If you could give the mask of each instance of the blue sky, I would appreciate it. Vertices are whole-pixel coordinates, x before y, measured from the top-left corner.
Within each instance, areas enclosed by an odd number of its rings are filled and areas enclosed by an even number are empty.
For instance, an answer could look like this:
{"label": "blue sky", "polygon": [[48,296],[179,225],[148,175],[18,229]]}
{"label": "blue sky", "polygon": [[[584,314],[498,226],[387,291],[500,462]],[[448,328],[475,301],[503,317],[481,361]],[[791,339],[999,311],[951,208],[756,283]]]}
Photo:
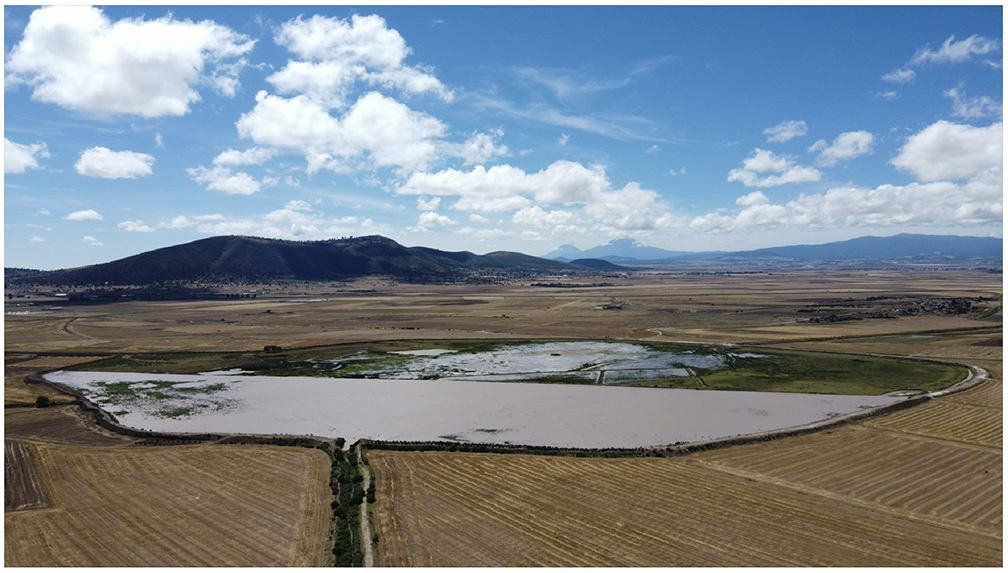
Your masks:
{"label": "blue sky", "polygon": [[381,234],[405,244],[482,253],[506,249],[540,256],[566,243],[585,249],[622,237],[674,251],[736,250],[911,232],[1002,237],[1003,228],[1003,74],[1002,7],[586,7],[114,6],[101,8],[5,6],[5,266],[52,269],[102,262],[214,235],[236,234],[302,240]]}

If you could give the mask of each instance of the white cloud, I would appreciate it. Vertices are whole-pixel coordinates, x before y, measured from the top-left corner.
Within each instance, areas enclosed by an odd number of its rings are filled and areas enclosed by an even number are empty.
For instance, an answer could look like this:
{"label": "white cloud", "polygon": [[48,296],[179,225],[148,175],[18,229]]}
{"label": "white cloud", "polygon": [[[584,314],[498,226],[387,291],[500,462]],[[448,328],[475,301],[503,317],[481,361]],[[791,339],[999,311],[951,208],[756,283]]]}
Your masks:
{"label": "white cloud", "polygon": [[875,94],[875,97],[879,98],[892,100],[898,97],[897,91],[887,91],[885,92],[879,92]]}
{"label": "white cloud", "polygon": [[[261,216],[249,218],[232,218],[217,214],[191,217],[199,233],[214,235],[226,235],[239,234],[293,240],[323,240],[338,236],[352,235],[357,236],[379,234],[390,236],[395,232],[388,224],[377,224],[372,220],[366,218],[362,220],[355,216],[327,217],[313,208],[305,201],[295,200],[287,202],[282,209],[278,209]],[[180,224],[176,228],[183,228],[183,223],[191,223],[190,219],[183,217],[176,217]]]}
{"label": "white cloud", "polygon": [[234,166],[253,165],[261,165],[266,161],[277,155],[277,149],[255,147],[244,151],[239,151],[229,148],[215,157],[213,161],[214,165]]}
{"label": "white cloud", "polygon": [[233,173],[228,167],[216,167],[210,169],[200,166],[196,168],[190,168],[186,170],[192,179],[199,183],[207,183],[207,190],[221,191],[227,194],[250,195],[258,192],[261,188],[261,184],[247,173],[243,172]]}
{"label": "white cloud", "polygon": [[915,78],[916,74],[914,70],[904,67],[889,73],[882,76],[881,80],[893,83],[907,83],[911,81]]}
{"label": "white cloud", "polygon": [[952,88],[944,92],[944,96],[953,100],[953,116],[960,117],[966,119],[975,119],[992,116],[1001,117],[1003,108],[1001,102],[996,101],[987,96],[978,96],[971,98],[966,97],[962,84],[956,88]]}
{"label": "white cloud", "polygon": [[437,157],[435,139],[441,137],[447,129],[443,123],[429,115],[414,111],[399,102],[375,92],[365,94],[339,119],[332,117],[323,107],[302,95],[286,99],[260,91],[256,97],[257,104],[253,110],[242,115],[236,124],[240,137],[253,139],[257,144],[298,149],[306,155],[309,173],[325,168],[340,172],[361,168],[395,167],[408,171],[424,170]]}
{"label": "white cloud", "polygon": [[435,197],[429,200],[425,197],[420,197],[416,199],[417,209],[423,211],[432,211],[437,210],[438,206],[440,205],[441,199],[440,197]]}
{"label": "white cloud", "polygon": [[103,217],[98,213],[92,209],[73,212],[63,218],[65,220],[75,221],[98,220],[103,220]]}
{"label": "white cloud", "polygon": [[155,133],[155,143],[158,148],[162,148],[164,147],[162,134],[158,133]]}
{"label": "white cloud", "polygon": [[[743,168],[730,170],[727,181],[740,181],[745,187],[770,187],[793,183],[809,182],[821,180],[821,173],[815,168],[797,165],[792,158],[785,156],[779,156],[769,151],[755,148],[751,156],[743,160]],[[761,173],[779,173],[779,175],[770,175],[760,178]]]}
{"label": "white cloud", "polygon": [[454,154],[464,159],[464,165],[482,164],[494,157],[499,156],[509,156],[510,152],[506,145],[497,145],[495,139],[499,137],[503,136],[503,129],[498,129],[490,132],[489,134],[474,132],[463,144],[456,149]]}
{"label": "white cloud", "polygon": [[50,215],[50,212],[47,210],[49,209],[42,208],[35,214],[38,215],[42,215],[46,216]]}
{"label": "white cloud", "polygon": [[211,21],[176,21],[169,15],[156,20],[124,19],[113,23],[100,9],[83,6],[50,6],[34,11],[19,43],[12,48],[5,65],[7,86],[26,84],[33,88],[33,99],[87,112],[132,114],[146,117],[179,116],[189,113],[191,104],[202,98],[193,87],[203,81],[225,96],[233,97],[242,55],[252,50],[255,41]]}
{"label": "white cloud", "polygon": [[159,223],[158,227],[176,229],[188,228],[196,225],[196,222],[190,220],[186,217],[181,215],[174,218],[169,222],[165,222]]}
{"label": "white cloud", "polygon": [[570,136],[569,134],[563,133],[558,140],[558,144],[561,146],[566,146],[569,140]]}
{"label": "white cloud", "polygon": [[140,219],[136,221],[125,221],[118,224],[117,227],[120,230],[130,232],[152,232],[156,229],[144,224]]}
{"label": "white cloud", "polygon": [[648,154],[653,154],[657,153],[662,149],[656,144],[654,145],[653,145],[644,152]]}
{"label": "white cloud", "polygon": [[[599,230],[664,228],[670,225],[673,220],[659,203],[659,195],[632,182],[620,189],[613,189],[601,166],[586,167],[576,162],[556,161],[543,170],[530,174],[510,165],[497,165],[488,169],[478,165],[468,172],[450,169],[434,173],[414,173],[395,192],[399,194],[422,195],[459,196],[459,200],[450,207],[455,210],[485,213],[500,213],[530,208],[535,205],[562,204],[566,206],[582,205],[584,217],[596,222]],[[526,211],[522,217],[535,211]]]}
{"label": "white cloud", "polygon": [[285,210],[304,212],[308,212],[313,210],[312,205],[305,201],[301,200],[291,200],[286,203],[284,207]]}
{"label": "white cloud", "polygon": [[40,142],[36,144],[20,144],[12,142],[5,137],[4,142],[4,174],[19,174],[28,169],[39,169],[38,158],[50,158],[51,156],[45,143]]}
{"label": "white cloud", "polygon": [[782,172],[787,170],[794,162],[785,156],[779,156],[770,151],[756,148],[750,157],[743,160],[743,167],[745,170],[752,171],[759,173],[772,172]]}
{"label": "white cloud", "polygon": [[803,121],[789,120],[791,121],[784,121],[775,126],[765,129],[763,133],[768,136],[767,142],[785,142],[797,137],[807,135],[807,124]]}
{"label": "white cloud", "polygon": [[89,235],[83,237],[82,241],[88,243],[92,246],[100,247],[104,245],[94,237]]}
{"label": "white cloud", "polygon": [[471,213],[469,217],[470,222],[481,224],[485,224],[485,223],[489,222],[489,219],[476,213]]}
{"label": "white cloud", "polygon": [[580,221],[576,214],[568,211],[560,210],[555,210],[547,212],[537,205],[519,210],[512,215],[512,222],[520,226],[541,228],[554,227],[558,225],[568,225],[572,223],[576,223]]}
{"label": "white cloud", "polygon": [[474,229],[471,227],[463,227],[457,231],[458,234],[474,238],[481,241],[487,239],[513,235],[513,233],[500,229]]}
{"label": "white cloud", "polygon": [[986,38],[975,34],[964,40],[956,42],[954,35],[949,37],[938,50],[932,50],[928,47],[918,49],[914,56],[909,63],[916,66],[934,63],[962,63],[978,55],[985,55],[1000,50],[1000,43],[996,40]]}
{"label": "white cloud", "polygon": [[362,81],[371,85],[400,90],[408,94],[432,93],[447,102],[453,101],[453,93],[444,86],[425,68],[405,66],[403,61],[412,51],[398,32],[388,28],[385,20],[376,15],[365,16],[353,15],[350,21],[316,15],[306,20],[299,17],[282,25],[275,38],[277,44],[285,47],[304,61],[291,61],[284,68],[266,79],[281,93],[302,93],[328,109],[345,107],[347,94],[355,82]]}
{"label": "white cloud", "polygon": [[112,179],[126,178],[131,179],[152,174],[152,166],[155,161],[153,156],[146,154],[129,151],[123,151],[115,152],[103,147],[92,147],[82,152],[79,159],[74,166],[77,173],[83,176]]}
{"label": "white cloud", "polygon": [[768,204],[770,199],[765,194],[760,191],[754,191],[737,199],[735,203],[738,205],[749,207],[750,206]]}
{"label": "white cloud", "polygon": [[30,242],[38,243],[45,242],[43,238],[37,236],[33,236],[29,241]]}
{"label": "white cloud", "polygon": [[816,165],[822,167],[831,167],[842,161],[846,161],[871,152],[874,141],[873,134],[863,131],[841,133],[832,143],[827,145],[824,139],[816,142],[808,151],[813,152],[820,151],[815,161]]}
{"label": "white cloud", "polygon": [[714,212],[694,218],[689,224],[690,229],[714,233],[748,231],[764,228],[787,227],[798,227],[815,229],[845,227],[899,227],[911,225],[934,227],[960,227],[964,225],[1000,225],[1003,215],[1003,201],[1000,172],[959,185],[951,182],[915,183],[905,186],[882,185],[874,189],[852,188],[835,188],[821,194],[802,195],[782,205],[771,204],[768,198],[752,194],[738,198],[736,203],[745,208],[734,214]]}
{"label": "white cloud", "polygon": [[974,179],[995,172],[1000,180],[1003,163],[1003,124],[999,122],[986,127],[976,127],[940,120],[910,137],[890,163],[896,167],[910,172],[918,181],[957,181]]}
{"label": "white cloud", "polygon": [[454,225],[455,221],[446,216],[437,213],[432,211],[426,211],[419,215],[417,225],[414,227],[408,227],[406,230],[418,232],[424,232],[433,227]]}

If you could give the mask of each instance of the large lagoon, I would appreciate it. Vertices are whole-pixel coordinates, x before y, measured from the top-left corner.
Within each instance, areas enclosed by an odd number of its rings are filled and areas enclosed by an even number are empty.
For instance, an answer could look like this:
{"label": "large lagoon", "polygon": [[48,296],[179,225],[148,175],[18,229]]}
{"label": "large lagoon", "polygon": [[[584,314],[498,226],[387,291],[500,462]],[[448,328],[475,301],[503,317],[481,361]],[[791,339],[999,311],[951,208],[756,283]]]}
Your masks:
{"label": "large lagoon", "polygon": [[220,372],[189,375],[60,371],[46,375],[48,380],[77,388],[128,426],[157,431],[274,434],[308,434],[345,438],[349,444],[361,438],[414,441],[445,440],[595,448],[653,446],[721,438],[793,427],[903,399],[895,397],[713,391],[594,385],[567,385],[439,379],[360,379],[256,376],[240,372]]}

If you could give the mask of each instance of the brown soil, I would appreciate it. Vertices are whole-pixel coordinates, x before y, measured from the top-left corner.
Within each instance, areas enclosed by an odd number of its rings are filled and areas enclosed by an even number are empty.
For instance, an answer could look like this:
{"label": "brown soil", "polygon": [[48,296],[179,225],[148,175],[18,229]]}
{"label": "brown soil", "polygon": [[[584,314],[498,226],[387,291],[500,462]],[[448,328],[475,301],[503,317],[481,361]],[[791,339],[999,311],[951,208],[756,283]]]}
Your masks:
{"label": "brown soil", "polygon": [[56,406],[45,408],[6,408],[4,415],[4,432],[6,438],[72,445],[92,446],[132,445],[135,439],[103,429],[96,424],[92,415],[83,411],[77,406]]}
{"label": "brown soil", "polygon": [[46,497],[35,470],[29,451],[31,447],[17,441],[5,439],[4,466],[5,471],[4,486],[4,512],[44,507],[46,503]]}

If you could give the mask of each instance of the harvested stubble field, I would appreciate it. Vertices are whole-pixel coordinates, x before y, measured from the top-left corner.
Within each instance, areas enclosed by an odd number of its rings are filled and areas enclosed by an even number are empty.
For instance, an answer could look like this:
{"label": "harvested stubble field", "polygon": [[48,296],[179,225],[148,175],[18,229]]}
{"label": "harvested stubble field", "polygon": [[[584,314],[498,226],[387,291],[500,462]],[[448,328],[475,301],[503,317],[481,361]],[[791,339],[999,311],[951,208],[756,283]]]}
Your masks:
{"label": "harvested stubble field", "polygon": [[[1002,562],[1003,519],[1003,478],[1001,381],[987,381],[979,386],[895,414],[816,434],[706,452],[679,459],[584,459],[482,454],[370,452],[368,456],[378,478],[376,526],[380,538],[379,563],[391,566],[609,566],[759,566],[1000,566]],[[966,408],[991,413],[981,431],[974,430],[974,418]]]}
{"label": "harvested stubble field", "polygon": [[[463,454],[368,453],[379,476],[376,518],[379,564],[734,565],[998,565],[1002,564],[1001,386],[989,384],[894,415],[821,434],[670,459],[604,460]],[[27,371],[67,366],[69,361],[144,353],[196,351],[252,354],[271,344],[287,349],[320,345],[415,340],[574,338],[752,344],[776,348],[922,357],[982,366],[1001,379],[1002,275],[982,272],[794,271],[715,275],[644,273],[606,279],[610,286],[588,286],[560,277],[543,282],[569,282],[566,288],[519,285],[407,285],[370,279],[350,285],[294,285],[299,292],[254,299],[66,306],[59,314],[5,316],[5,355],[36,354],[35,362],[5,367],[5,403],[28,404],[45,390],[20,382]],[[262,446],[252,457],[238,447],[84,448],[35,444],[20,446],[34,451],[49,507],[4,514],[6,565],[87,564],[256,564],[321,563],[328,554],[324,542],[327,528],[295,552],[293,509],[320,484],[319,511],[329,514],[327,478],[290,477],[289,460]],[[130,442],[93,432],[67,408],[7,409],[4,429],[26,439],[98,446]],[[192,492],[216,492],[242,507],[257,507],[247,492],[257,493],[270,508],[285,494],[286,514],[235,518],[232,506]],[[921,301],[946,301],[957,297],[984,298],[967,314],[903,312]],[[835,456],[849,459],[862,473],[856,477],[831,464]],[[185,555],[168,546],[193,540]],[[877,450],[907,462],[895,466]],[[280,448],[286,457],[309,452]]]}
{"label": "harvested stubble field", "polygon": [[50,503],[46,509],[5,513],[4,542],[5,566],[322,566],[329,525],[328,457],[319,450],[262,446],[180,446],[168,448],[86,448],[51,445],[27,445],[37,462],[37,470]]}

